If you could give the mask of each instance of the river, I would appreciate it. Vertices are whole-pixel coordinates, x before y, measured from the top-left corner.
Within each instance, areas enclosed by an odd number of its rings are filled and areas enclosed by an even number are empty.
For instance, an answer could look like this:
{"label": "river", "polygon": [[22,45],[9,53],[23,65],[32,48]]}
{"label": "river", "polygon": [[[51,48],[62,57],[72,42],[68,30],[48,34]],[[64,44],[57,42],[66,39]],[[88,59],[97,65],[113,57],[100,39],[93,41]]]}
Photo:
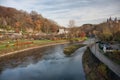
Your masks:
{"label": "river", "polygon": [[[24,60],[18,61],[14,59],[9,61],[8,63],[4,63],[4,65],[0,72],[0,80],[85,80],[85,76],[82,64],[82,56],[86,48],[87,47],[83,47],[77,50],[72,56],[68,57],[65,56],[63,52],[64,47],[69,45],[65,44],[60,44],[62,45],[48,46],[50,47],[40,48],[41,50],[38,54],[27,56]],[[44,54],[43,56],[39,58],[39,53],[42,54],[40,53]],[[34,57],[35,56],[37,57]]]}

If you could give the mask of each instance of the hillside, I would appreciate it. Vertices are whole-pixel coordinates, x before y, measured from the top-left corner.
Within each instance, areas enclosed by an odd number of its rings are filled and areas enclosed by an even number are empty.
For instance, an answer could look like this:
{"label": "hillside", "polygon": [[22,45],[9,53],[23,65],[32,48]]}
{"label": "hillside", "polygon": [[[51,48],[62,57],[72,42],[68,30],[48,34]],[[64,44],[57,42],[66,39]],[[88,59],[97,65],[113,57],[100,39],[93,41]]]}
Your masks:
{"label": "hillside", "polygon": [[16,32],[21,32],[19,31],[26,32],[36,32],[34,33],[38,32],[49,33],[57,32],[58,28],[59,27],[57,23],[52,20],[45,18],[40,14],[36,13],[38,12],[32,11],[29,13],[25,11],[21,10],[18,10],[13,8],[0,6],[0,28],[10,30],[14,30]]}
{"label": "hillside", "polygon": [[101,39],[99,40],[109,41],[113,41],[111,40],[115,41],[113,40],[120,41],[120,34],[119,36],[120,32],[120,20],[116,19],[118,18],[113,18],[112,20],[111,16],[109,19],[105,19],[107,20],[99,24],[94,24],[96,25],[92,24],[85,24],[79,27],[79,28],[87,34],[87,36],[93,35],[97,36],[97,38]]}
{"label": "hillside", "polygon": [[[22,10],[18,10],[14,8],[0,6],[0,30],[1,28],[0,33],[2,30],[6,30],[8,32],[18,32],[16,33],[22,32],[22,34],[31,33],[37,33],[44,34],[57,33],[57,31],[58,31],[60,27],[55,21],[45,18],[40,14],[39,15],[36,11],[32,11],[29,13],[27,12]],[[94,36],[92,37],[96,36],[102,40],[118,40],[120,41],[119,37],[120,37],[119,35],[120,31],[120,20],[119,20],[116,18],[112,19],[111,16],[108,20],[107,18],[106,21],[102,23],[98,24],[83,24],[82,26],[78,27],[67,28],[65,29],[64,27],[63,31],[68,31],[71,35],[68,37],[79,37],[86,36],[90,37],[88,36]],[[64,36],[66,35],[62,35],[60,36]]]}

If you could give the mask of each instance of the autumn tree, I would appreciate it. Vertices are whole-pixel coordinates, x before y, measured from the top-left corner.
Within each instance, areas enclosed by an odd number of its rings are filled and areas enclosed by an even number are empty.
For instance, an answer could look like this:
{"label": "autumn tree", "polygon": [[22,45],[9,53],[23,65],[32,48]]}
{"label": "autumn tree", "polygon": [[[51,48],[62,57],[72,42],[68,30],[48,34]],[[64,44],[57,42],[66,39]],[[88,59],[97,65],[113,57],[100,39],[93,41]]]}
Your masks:
{"label": "autumn tree", "polygon": [[49,19],[49,24],[50,22],[49,26],[50,24],[50,29],[51,33],[56,33],[58,29],[58,25],[59,26],[55,21]]}
{"label": "autumn tree", "polygon": [[0,27],[5,28],[5,29],[8,28],[7,26],[11,27],[9,28],[16,31],[17,29],[17,32],[22,31],[28,31],[26,30],[31,29],[36,33],[40,33],[38,32],[45,33],[53,33],[57,32],[59,26],[55,21],[45,18],[40,14],[39,14],[35,11],[30,11],[32,12],[28,13],[25,11],[21,10],[17,10],[13,8],[11,8],[0,6]]}

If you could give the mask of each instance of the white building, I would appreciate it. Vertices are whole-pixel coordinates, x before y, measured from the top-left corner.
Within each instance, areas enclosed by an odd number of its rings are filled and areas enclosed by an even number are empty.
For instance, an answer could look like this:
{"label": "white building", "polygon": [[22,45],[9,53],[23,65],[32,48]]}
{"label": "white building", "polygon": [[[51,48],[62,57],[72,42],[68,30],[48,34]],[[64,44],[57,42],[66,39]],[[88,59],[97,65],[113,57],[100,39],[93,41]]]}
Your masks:
{"label": "white building", "polygon": [[64,34],[68,33],[68,30],[64,28],[60,28],[58,32],[58,34]]}
{"label": "white building", "polygon": [[0,28],[0,32],[6,32],[6,30]]}

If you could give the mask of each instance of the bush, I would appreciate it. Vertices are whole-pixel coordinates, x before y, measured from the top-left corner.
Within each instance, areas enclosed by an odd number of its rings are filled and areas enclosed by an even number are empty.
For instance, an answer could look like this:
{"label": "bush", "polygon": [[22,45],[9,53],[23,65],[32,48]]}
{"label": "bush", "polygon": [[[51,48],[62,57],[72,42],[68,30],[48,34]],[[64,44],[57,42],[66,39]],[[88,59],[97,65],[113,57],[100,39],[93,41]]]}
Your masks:
{"label": "bush", "polygon": [[103,76],[106,78],[107,78],[107,68],[104,64],[100,64],[97,68],[98,72]]}

